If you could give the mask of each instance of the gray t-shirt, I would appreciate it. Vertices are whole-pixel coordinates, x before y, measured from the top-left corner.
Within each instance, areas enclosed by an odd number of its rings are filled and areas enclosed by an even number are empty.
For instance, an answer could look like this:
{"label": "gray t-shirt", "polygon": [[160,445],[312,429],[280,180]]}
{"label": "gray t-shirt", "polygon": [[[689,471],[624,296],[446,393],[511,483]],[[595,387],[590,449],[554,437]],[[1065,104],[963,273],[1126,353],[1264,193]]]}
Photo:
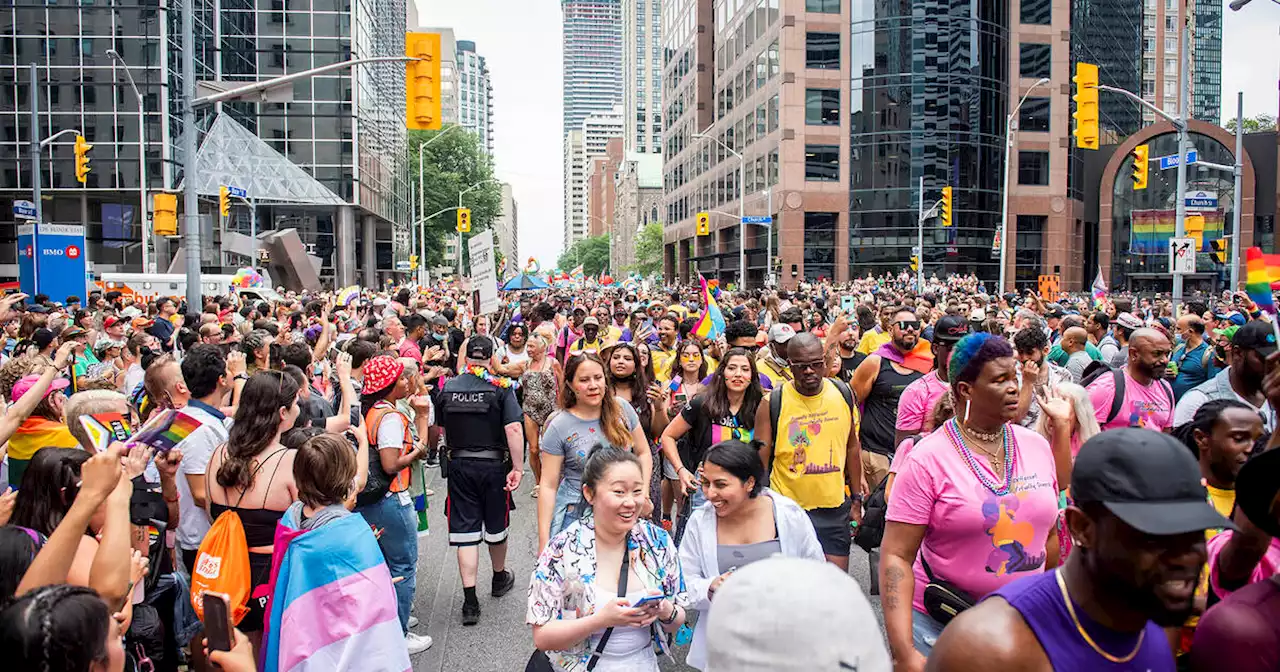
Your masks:
{"label": "gray t-shirt", "polygon": [[[552,416],[541,440],[540,449],[546,454],[562,456],[564,460],[561,471],[562,481],[568,481],[576,488],[580,488],[583,468],[590,451],[597,445],[610,445],[604,435],[599,419],[591,420],[582,420],[569,411],[559,411]],[[617,405],[621,408],[623,421],[629,432],[635,429],[640,420],[628,401],[615,398]],[[614,446],[631,452],[632,446]]]}
{"label": "gray t-shirt", "polygon": [[1073,382],[1080,383],[1084,373],[1085,368],[1093,361],[1086,351],[1082,350],[1071,354],[1065,367],[1071,375]]}

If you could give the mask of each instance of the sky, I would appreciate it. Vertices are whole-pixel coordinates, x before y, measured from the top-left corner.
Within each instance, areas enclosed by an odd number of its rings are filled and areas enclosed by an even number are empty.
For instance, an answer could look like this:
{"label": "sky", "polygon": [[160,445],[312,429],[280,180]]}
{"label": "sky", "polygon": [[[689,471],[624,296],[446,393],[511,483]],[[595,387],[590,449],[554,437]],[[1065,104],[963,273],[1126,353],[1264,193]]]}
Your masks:
{"label": "sky", "polygon": [[[497,177],[513,185],[513,194],[518,204],[519,246],[521,265],[530,255],[538,258],[544,268],[553,267],[563,239],[563,201],[561,15],[560,0],[417,0],[420,27],[453,27],[457,39],[474,40],[478,53],[487,59],[493,88],[494,140]],[[1280,71],[1280,4],[1272,0],[1255,0],[1235,13],[1224,2],[1222,109],[1228,119],[1235,117],[1237,91],[1245,92],[1245,115],[1251,117],[1263,113],[1276,115],[1280,97],[1277,87]]]}

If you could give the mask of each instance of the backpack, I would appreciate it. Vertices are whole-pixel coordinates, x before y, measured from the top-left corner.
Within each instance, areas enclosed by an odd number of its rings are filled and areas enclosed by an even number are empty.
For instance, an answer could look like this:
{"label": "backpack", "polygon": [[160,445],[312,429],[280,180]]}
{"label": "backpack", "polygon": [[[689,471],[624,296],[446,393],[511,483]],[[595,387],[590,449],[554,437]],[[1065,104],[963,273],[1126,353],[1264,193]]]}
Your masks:
{"label": "backpack", "polygon": [[193,567],[190,592],[192,604],[197,614],[203,622],[203,596],[206,591],[227,595],[233,623],[237,625],[250,610],[247,606],[252,585],[247,543],[241,519],[234,510],[227,510],[217,518],[201,543]]}
{"label": "backpack", "polygon": [[[769,464],[766,473],[766,478],[771,474],[773,461],[776,450],[776,440],[778,432],[778,422],[780,415],[784,383],[771,391],[769,398],[769,413],[771,429],[770,456]],[[828,378],[835,386],[852,412],[855,403],[853,393],[848,384],[837,378]]]}
{"label": "backpack", "polygon": [[[1117,417],[1124,402],[1126,390],[1126,379],[1123,370],[1111,366],[1107,363],[1100,361],[1094,361],[1087,366],[1082,374],[1081,386],[1087,389],[1095,381],[1107,374],[1114,376],[1115,393],[1105,421],[1098,423],[1103,426],[1107,425]],[[1158,379],[1161,388],[1167,395],[1170,405],[1170,409],[1174,408],[1175,402],[1172,390],[1168,383],[1162,379]]]}
{"label": "backpack", "polygon": [[[887,513],[887,502],[886,489],[889,478],[886,477],[880,481],[863,503],[864,510],[862,520],[855,532],[854,543],[869,553],[881,545],[885,529]],[[910,437],[914,445],[924,438],[924,434],[916,434]]]}

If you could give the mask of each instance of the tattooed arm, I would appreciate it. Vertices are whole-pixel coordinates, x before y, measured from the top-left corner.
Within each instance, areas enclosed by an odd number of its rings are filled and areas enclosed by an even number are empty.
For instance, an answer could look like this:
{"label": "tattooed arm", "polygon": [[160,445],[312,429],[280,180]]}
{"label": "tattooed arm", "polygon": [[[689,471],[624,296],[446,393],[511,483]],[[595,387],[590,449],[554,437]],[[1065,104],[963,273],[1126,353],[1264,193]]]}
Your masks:
{"label": "tattooed arm", "polygon": [[915,586],[915,580],[912,567],[926,530],[926,526],[887,521],[882,542],[879,576],[883,610],[888,639],[896,670],[903,671],[916,671],[924,669],[925,658],[914,649],[912,634],[912,603]]}

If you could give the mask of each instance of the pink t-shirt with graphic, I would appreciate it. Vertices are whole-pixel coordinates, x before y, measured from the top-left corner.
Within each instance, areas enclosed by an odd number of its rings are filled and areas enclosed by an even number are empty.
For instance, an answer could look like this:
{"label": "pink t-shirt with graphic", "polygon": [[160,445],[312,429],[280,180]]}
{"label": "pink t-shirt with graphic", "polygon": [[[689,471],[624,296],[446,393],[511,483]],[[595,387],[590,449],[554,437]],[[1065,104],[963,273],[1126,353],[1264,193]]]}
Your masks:
{"label": "pink t-shirt with graphic", "polygon": [[[999,497],[982,485],[944,429],[921,439],[901,466],[888,503],[887,521],[927,526],[919,553],[928,561],[935,577],[949,581],[978,599],[1016,579],[1044,572],[1047,538],[1057,519],[1058,486],[1052,453],[1048,442],[1035,432],[1013,424],[1017,458],[1010,495]],[[924,614],[923,593],[928,580],[918,557],[914,564],[913,608]],[[978,467],[999,483],[1004,475],[995,476],[985,458],[977,454]]]}
{"label": "pink t-shirt with graphic", "polygon": [[1095,416],[1102,430],[1129,427],[1138,427],[1161,431],[1172,426],[1174,405],[1172,390],[1168,383],[1158,379],[1145,386],[1138,383],[1125,370],[1125,398],[1115,418],[1106,422],[1115,396],[1115,375],[1102,375],[1089,385],[1088,390],[1095,412]]}
{"label": "pink t-shirt with graphic", "polygon": [[933,411],[933,406],[947,391],[949,385],[939,379],[936,370],[910,383],[900,395],[897,413],[896,429],[906,431],[920,431]]}

